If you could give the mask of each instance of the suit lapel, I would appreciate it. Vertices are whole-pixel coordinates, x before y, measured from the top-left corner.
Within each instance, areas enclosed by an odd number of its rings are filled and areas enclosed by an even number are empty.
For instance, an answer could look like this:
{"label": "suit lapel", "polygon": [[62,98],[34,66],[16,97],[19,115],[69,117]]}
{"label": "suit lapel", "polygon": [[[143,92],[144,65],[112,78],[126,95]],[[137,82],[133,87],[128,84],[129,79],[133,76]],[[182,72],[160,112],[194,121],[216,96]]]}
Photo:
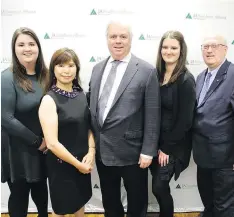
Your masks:
{"label": "suit lapel", "polygon": [[102,67],[101,65],[100,67],[100,71],[96,72],[96,81],[94,85],[94,89],[92,90],[96,91],[94,93],[94,101],[93,106],[94,104],[94,110],[93,110],[96,117],[97,109],[97,105],[99,96],[99,92],[101,84],[102,77],[107,63],[109,59],[108,57],[105,62],[104,60]]}
{"label": "suit lapel", "polygon": [[223,64],[218,71],[216,76],[210,87],[203,100],[199,107],[203,105],[212,94],[224,80],[229,66],[230,64],[231,63],[226,60]]}
{"label": "suit lapel", "polygon": [[133,54],[129,63],[122,79],[119,86],[114,99],[111,107],[112,110],[112,108],[123,93],[126,88],[130,82],[137,71],[138,69],[137,64],[138,66],[138,62],[137,59]]}

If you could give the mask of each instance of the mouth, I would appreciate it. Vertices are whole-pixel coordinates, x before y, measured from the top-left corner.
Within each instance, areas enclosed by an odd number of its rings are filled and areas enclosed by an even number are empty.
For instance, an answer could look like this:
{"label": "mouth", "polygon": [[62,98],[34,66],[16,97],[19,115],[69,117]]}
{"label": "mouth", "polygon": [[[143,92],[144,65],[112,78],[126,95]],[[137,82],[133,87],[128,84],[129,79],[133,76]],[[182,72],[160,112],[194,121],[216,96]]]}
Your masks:
{"label": "mouth", "polygon": [[71,76],[63,76],[64,79],[71,79],[73,77]]}
{"label": "mouth", "polygon": [[29,57],[33,55],[30,53],[24,53],[23,55],[27,57]]}

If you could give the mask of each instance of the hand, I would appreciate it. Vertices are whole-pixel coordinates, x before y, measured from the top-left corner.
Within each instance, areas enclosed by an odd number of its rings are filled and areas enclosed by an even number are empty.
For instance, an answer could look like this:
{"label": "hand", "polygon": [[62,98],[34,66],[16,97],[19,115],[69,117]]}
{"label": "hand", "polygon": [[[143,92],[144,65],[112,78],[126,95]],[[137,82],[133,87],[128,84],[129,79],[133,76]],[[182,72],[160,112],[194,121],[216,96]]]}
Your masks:
{"label": "hand", "polygon": [[164,153],[160,150],[158,152],[158,163],[162,166],[160,167],[165,166],[169,163],[169,155],[168,155]]}
{"label": "hand", "polygon": [[43,152],[43,154],[46,150],[47,148],[44,137],[42,140],[42,142],[39,148],[38,149],[38,150]]}
{"label": "hand", "polygon": [[78,168],[78,169],[81,173],[86,174],[90,173],[92,169],[91,165],[84,163],[80,163],[79,167]]}
{"label": "hand", "polygon": [[139,161],[138,164],[140,164],[140,168],[145,168],[150,167],[148,166],[152,163],[152,159],[147,158],[143,157],[140,155]]}
{"label": "hand", "polygon": [[82,162],[83,163],[90,165],[92,169],[93,169],[95,158],[95,153],[89,152],[83,157]]}

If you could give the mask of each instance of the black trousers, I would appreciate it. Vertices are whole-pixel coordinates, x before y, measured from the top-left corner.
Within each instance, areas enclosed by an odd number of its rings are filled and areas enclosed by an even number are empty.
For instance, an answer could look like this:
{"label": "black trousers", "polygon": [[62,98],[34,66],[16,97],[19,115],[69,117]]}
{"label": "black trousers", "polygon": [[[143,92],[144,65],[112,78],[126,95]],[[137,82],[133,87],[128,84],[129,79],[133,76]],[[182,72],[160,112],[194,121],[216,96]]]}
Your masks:
{"label": "black trousers", "polygon": [[165,166],[161,167],[158,162],[157,158],[153,159],[152,163],[150,166],[150,168],[152,176],[152,191],[158,202],[160,209],[160,217],[173,217],[174,209],[174,204],[169,185],[171,179],[174,173],[175,162],[173,157],[171,155],[169,158],[169,163]]}
{"label": "black trousers", "polygon": [[127,210],[127,217],[146,217],[147,210],[148,204],[148,169],[141,169],[138,164],[127,166],[105,166],[101,161],[97,159],[96,162],[98,172],[100,180],[101,189],[103,206],[105,211],[105,217],[124,217],[124,209],[121,200],[121,177],[123,180],[124,184],[127,194],[127,201],[128,205]]}
{"label": "black trousers", "polygon": [[205,169],[198,166],[197,169],[197,178],[198,188],[203,204],[205,208],[203,217],[234,217],[234,172],[233,168],[213,169]]}
{"label": "black trousers", "polygon": [[47,184],[46,180],[45,180],[38,182],[32,183],[28,183],[25,179],[21,179],[13,182],[8,181],[8,183],[10,190],[10,196],[8,202],[8,208],[10,217],[26,217],[27,215],[29,199],[29,194],[31,189],[31,196],[38,210],[39,217],[48,217],[48,193]]}

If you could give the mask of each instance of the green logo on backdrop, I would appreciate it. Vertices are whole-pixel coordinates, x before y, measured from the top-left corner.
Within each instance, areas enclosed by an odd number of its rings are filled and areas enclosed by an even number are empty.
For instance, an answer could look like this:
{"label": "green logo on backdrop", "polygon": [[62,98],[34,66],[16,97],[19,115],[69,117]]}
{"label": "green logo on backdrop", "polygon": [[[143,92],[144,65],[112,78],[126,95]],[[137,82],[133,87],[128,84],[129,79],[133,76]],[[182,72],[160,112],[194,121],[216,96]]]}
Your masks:
{"label": "green logo on backdrop", "polygon": [[178,184],[176,187],[176,189],[181,189],[181,186]]}
{"label": "green logo on backdrop", "polygon": [[97,15],[96,11],[93,9],[90,14],[91,15]]}
{"label": "green logo on backdrop", "polygon": [[96,62],[95,58],[92,56],[89,62]]}
{"label": "green logo on backdrop", "polygon": [[49,35],[48,34],[47,32],[44,37],[44,39],[50,39]]}
{"label": "green logo on backdrop", "polygon": [[143,34],[141,34],[141,37],[140,35],[139,40],[145,40],[145,38]]}
{"label": "green logo on backdrop", "polygon": [[186,17],[186,19],[192,19],[192,17],[190,13],[188,13]]}
{"label": "green logo on backdrop", "polygon": [[187,59],[186,61],[186,65],[189,65],[189,63]]}
{"label": "green logo on backdrop", "polygon": [[233,39],[232,45],[234,45],[234,41]]}

